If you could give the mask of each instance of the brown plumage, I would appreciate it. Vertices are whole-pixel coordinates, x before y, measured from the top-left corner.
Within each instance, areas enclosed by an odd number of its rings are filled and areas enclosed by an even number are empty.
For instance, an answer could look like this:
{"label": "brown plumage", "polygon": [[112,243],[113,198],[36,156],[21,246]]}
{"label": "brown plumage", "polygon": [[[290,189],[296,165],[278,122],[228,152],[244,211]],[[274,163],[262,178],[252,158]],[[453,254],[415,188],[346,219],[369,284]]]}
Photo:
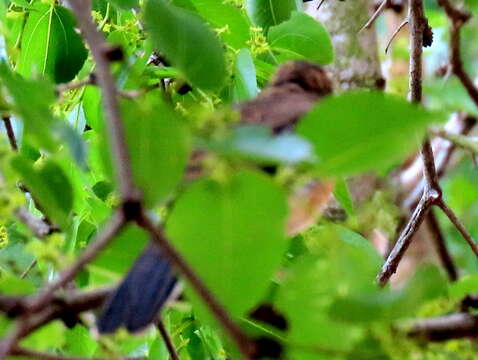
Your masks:
{"label": "brown plumage", "polygon": [[237,106],[241,114],[241,122],[247,124],[263,124],[271,127],[274,132],[279,132],[286,129],[290,129],[296,123],[298,119],[312,108],[315,103],[323,97],[332,93],[332,82],[322,67],[312,63],[304,61],[295,61],[284,64],[280,67],[267,87],[255,98]]}

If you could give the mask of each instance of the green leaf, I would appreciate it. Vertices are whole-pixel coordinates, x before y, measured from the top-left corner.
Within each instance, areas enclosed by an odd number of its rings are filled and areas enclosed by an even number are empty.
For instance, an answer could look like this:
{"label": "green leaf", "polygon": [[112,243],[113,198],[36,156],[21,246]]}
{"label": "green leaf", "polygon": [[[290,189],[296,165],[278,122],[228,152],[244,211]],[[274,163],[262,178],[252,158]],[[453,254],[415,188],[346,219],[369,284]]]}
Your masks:
{"label": "green leaf", "polygon": [[45,214],[55,223],[63,228],[67,227],[71,210],[73,205],[73,190],[70,181],[63,171],[60,166],[50,159],[43,162],[39,168],[33,165],[31,161],[21,156],[17,156],[12,159],[12,167],[21,177],[23,182],[28,188],[40,204]]}
{"label": "green leaf", "polygon": [[125,128],[126,138],[133,168],[133,173],[136,183],[143,191],[147,205],[152,206],[162,200],[172,192],[182,177],[189,158],[189,138],[187,129],[181,119],[166,103],[161,100],[161,96],[156,92],[151,92],[140,99],[123,101],[121,107]]}
{"label": "green leaf", "polygon": [[65,326],[59,321],[55,321],[48,323],[29,335],[20,342],[21,345],[38,351],[45,351],[51,348],[56,348],[60,347],[64,344],[65,340]]}
{"label": "green leaf", "polygon": [[412,280],[408,283],[404,289],[392,291],[388,290],[377,290],[369,294],[361,293],[346,297],[341,297],[334,301],[330,309],[330,315],[340,321],[344,321],[360,323],[368,323],[380,321],[386,322],[414,315],[419,307],[429,301],[446,294],[447,280],[442,276],[437,268],[432,266],[426,266],[419,269]]}
{"label": "green leaf", "polygon": [[308,141],[294,134],[289,133],[285,133],[278,135],[273,135],[267,127],[260,125],[244,125],[233,130],[229,136],[221,140],[214,141],[206,145],[209,149],[228,156],[241,158],[255,161],[262,164],[295,164],[303,162],[310,162],[314,159],[312,146]]}
{"label": "green leaf", "polygon": [[[269,178],[261,174],[247,171],[241,171],[220,182],[210,179],[201,180],[191,185],[177,201],[168,221],[166,230],[172,240],[191,265],[198,273],[212,291],[234,316],[241,316],[254,305],[263,296],[274,273],[278,269],[286,248],[285,235],[285,225],[287,210],[285,195]],[[198,304],[198,299],[194,297],[194,302]]]}
{"label": "green leaf", "polygon": [[143,230],[136,226],[131,225],[124,230],[112,241],[111,245],[101,252],[99,256],[89,266],[92,271],[107,272],[112,273],[113,278],[125,273],[129,270],[148,242],[149,238],[148,234]]}
{"label": "green leaf", "polygon": [[277,25],[289,19],[293,11],[300,10],[302,9],[302,1],[298,0],[246,0],[247,11],[254,24],[261,27],[266,31],[272,26]]}
{"label": "green leaf", "polygon": [[381,170],[394,164],[419,146],[425,133],[427,125],[444,120],[442,114],[429,112],[422,108],[397,97],[376,92],[362,91],[353,91],[325,99],[318,104],[311,112],[304,116],[298,126],[297,132],[313,144],[318,161],[318,170],[331,175],[349,175],[368,170]]}
{"label": "green leaf", "polygon": [[68,355],[90,357],[93,355],[98,346],[97,341],[93,338],[88,329],[83,326],[78,324],[73,329],[68,329],[65,333],[65,353]]}
{"label": "green leaf", "polygon": [[2,62],[0,65],[0,77],[2,84],[8,91],[11,96],[13,104],[13,110],[17,115],[21,117],[24,123],[24,133],[26,139],[31,140],[32,144],[50,150],[55,148],[53,133],[56,126],[56,121],[50,110],[50,106],[55,102],[55,95],[53,86],[49,82],[41,80],[37,81],[24,79],[10,70],[7,64]]}
{"label": "green leaf", "polygon": [[138,4],[139,0],[109,0],[109,2],[113,3],[113,4],[122,9],[130,9],[135,7],[139,5]]}
{"label": "green leaf", "polygon": [[255,66],[250,51],[247,49],[241,49],[238,53],[236,57],[235,69],[234,93],[233,97],[235,102],[239,102],[247,100],[255,97],[258,93],[258,88],[257,84]]}
{"label": "green leaf", "polygon": [[205,25],[204,21],[194,14],[186,10],[170,5],[164,0],[148,0],[145,6],[143,14],[146,26],[150,33],[154,44],[174,66],[181,70],[190,83],[201,88],[209,90],[220,88],[223,84],[226,74],[226,69],[223,46],[214,32]]}
{"label": "green leaf", "polygon": [[235,49],[246,47],[249,40],[250,30],[250,23],[244,11],[230,3],[226,3],[222,1],[212,0],[194,0],[194,5],[196,12],[208,22],[214,28],[222,30],[219,35],[223,41]]}
{"label": "green leaf", "polygon": [[322,64],[330,64],[333,60],[333,45],[327,31],[320,23],[310,16],[302,12],[293,12],[290,19],[276,26],[271,27],[268,33],[268,39],[271,46],[275,52],[279,52],[279,59],[282,61],[294,59],[304,59]]}
{"label": "green leaf", "polygon": [[316,359],[317,354],[309,350],[314,348],[331,351],[349,351],[363,335],[363,329],[356,325],[339,321],[329,315],[330,306],[337,297],[353,294],[369,293],[377,290],[374,280],[382,260],[368,240],[342,226],[330,225],[314,228],[304,234],[304,241],[309,248],[311,253],[303,256],[296,261],[286,273],[278,293],[277,304],[279,308],[286,316],[290,325],[288,340],[294,345],[291,357],[301,359]]}
{"label": "green leaf", "polygon": [[344,178],[342,178],[337,180],[334,191],[334,195],[337,200],[344,209],[348,216],[354,216],[355,214],[354,206],[353,201],[347,182]]}
{"label": "green leaf", "polygon": [[54,82],[58,83],[67,82],[73,79],[82,67],[87,57],[87,51],[80,36],[75,31],[75,22],[73,17],[69,10],[61,6],[52,6],[42,3],[36,3],[30,12],[24,30],[21,47],[22,48],[18,68],[19,73],[28,78],[36,73],[48,75]]}

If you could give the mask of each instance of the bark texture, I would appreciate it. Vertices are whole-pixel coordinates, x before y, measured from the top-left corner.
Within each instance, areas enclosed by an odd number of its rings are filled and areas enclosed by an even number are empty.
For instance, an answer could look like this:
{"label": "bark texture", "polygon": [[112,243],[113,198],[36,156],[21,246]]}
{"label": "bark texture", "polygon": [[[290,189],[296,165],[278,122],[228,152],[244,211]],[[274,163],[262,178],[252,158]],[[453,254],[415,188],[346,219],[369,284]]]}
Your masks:
{"label": "bark texture", "polygon": [[308,2],[306,8],[307,12],[323,24],[331,35],[335,53],[335,60],[331,68],[338,89],[346,90],[356,88],[383,88],[385,83],[382,74],[378,54],[377,38],[374,27],[360,31],[372,14],[372,0],[356,0],[350,1],[326,0],[317,12],[318,1]]}

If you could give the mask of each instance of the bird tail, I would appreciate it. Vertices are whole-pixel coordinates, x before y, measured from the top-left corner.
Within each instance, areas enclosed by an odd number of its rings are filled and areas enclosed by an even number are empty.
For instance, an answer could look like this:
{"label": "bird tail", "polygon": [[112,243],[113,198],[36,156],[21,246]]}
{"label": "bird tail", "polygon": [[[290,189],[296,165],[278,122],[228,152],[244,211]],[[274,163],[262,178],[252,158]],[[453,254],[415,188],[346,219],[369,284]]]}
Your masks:
{"label": "bird tail", "polygon": [[154,244],[149,244],[145,250],[135,263],[126,277],[110,297],[106,301],[104,308],[97,325],[100,333],[112,333],[122,326],[132,333],[145,327],[154,321],[161,308],[171,295],[177,282],[177,279],[169,263]]}

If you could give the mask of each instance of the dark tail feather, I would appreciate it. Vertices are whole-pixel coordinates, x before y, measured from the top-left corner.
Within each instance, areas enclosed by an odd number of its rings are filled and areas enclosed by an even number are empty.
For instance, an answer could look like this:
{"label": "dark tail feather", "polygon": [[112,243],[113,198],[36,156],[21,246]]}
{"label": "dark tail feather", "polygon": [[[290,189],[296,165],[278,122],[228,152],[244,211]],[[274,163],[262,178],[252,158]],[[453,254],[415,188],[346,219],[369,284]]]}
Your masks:
{"label": "dark tail feather", "polygon": [[123,326],[129,331],[133,332],[141,329],[153,322],[157,314],[171,294],[177,281],[170,265],[155,245],[150,244],[136,262],[124,280],[106,302],[103,312],[100,317],[98,323],[98,330],[102,333],[111,333]]}

